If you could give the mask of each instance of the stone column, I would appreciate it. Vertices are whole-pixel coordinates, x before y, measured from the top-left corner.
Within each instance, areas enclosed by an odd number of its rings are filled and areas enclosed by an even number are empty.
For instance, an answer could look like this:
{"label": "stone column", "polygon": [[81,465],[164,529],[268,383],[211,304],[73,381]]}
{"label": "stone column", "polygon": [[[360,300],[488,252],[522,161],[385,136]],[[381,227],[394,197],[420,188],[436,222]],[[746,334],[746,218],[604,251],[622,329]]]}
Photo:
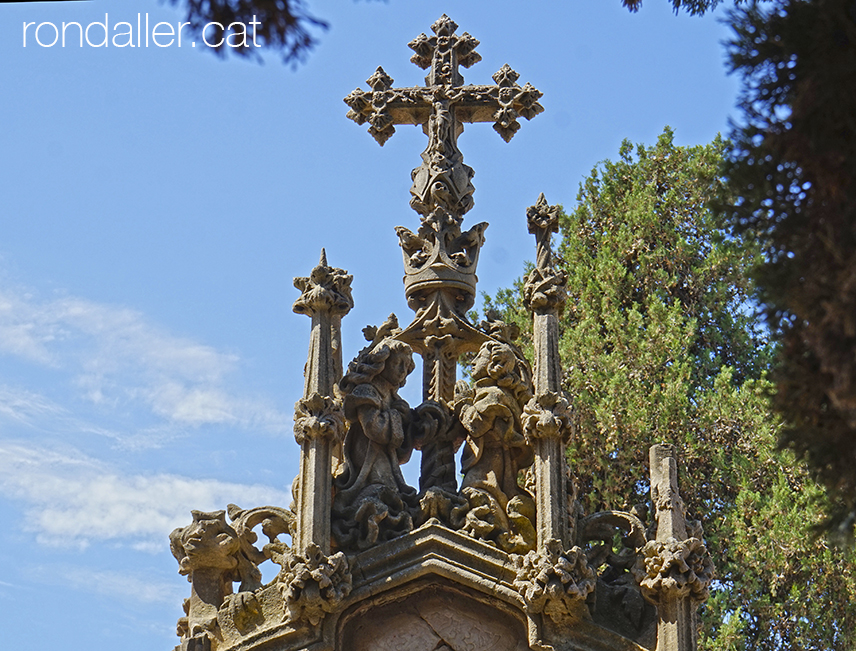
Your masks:
{"label": "stone column", "polygon": [[295,406],[295,438],[301,446],[299,484],[296,497],[297,507],[297,526],[293,536],[293,547],[297,553],[304,554],[313,543],[325,554],[330,554],[330,522],[332,491],[332,469],[334,457],[340,457],[339,450],[344,433],[344,418],[340,404],[334,394],[334,388],[342,376],[341,319],[353,306],[350,286],[352,278],[345,270],[328,266],[323,248],[319,265],[314,268],[309,277],[295,278],[294,284],[302,293],[293,306],[294,311],[311,317],[312,323],[303,397]]}
{"label": "stone column", "polygon": [[[683,542],[687,537],[687,529],[683,509],[683,504],[679,494],[677,476],[677,465],[672,446],[666,445],[655,445],[650,448],[650,471],[652,500],[656,515],[657,527],[656,542],[666,543],[671,539]],[[696,624],[694,615],[695,607],[688,596],[670,596],[660,600],[657,607],[658,617],[657,651],[694,651],[696,647]]]}
{"label": "stone column", "polygon": [[632,571],[640,585],[644,597],[658,608],[657,651],[695,651],[697,645],[696,634],[697,627],[696,612],[699,603],[706,599],[713,574],[713,565],[700,535],[689,537],[683,502],[678,489],[676,456],[671,445],[653,445],[650,450],[651,499],[657,525],[656,538],[645,545]]}
{"label": "stone column", "polygon": [[535,367],[534,372],[535,396],[525,408],[525,430],[535,450],[536,459],[535,464],[537,519],[537,548],[543,552],[550,540],[559,540],[564,550],[572,543],[568,531],[565,445],[571,434],[570,405],[564,397],[561,385],[561,367],[558,344],[558,319],[565,301],[566,275],[552,266],[551,235],[558,230],[558,206],[549,206],[541,193],[536,204],[527,209],[528,230],[535,235],[537,244],[536,267],[527,277],[524,287],[524,299],[533,316]]}

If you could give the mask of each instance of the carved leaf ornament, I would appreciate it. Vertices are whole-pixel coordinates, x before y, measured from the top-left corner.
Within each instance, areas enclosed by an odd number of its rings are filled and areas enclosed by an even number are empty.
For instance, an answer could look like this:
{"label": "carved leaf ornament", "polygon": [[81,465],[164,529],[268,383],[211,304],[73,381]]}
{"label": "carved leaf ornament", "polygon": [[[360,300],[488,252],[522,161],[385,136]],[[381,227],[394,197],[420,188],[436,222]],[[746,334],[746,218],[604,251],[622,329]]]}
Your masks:
{"label": "carved leaf ornament", "polygon": [[703,541],[695,537],[682,541],[670,538],[664,542],[650,541],[642,548],[632,572],[640,586],[644,597],[655,605],[663,600],[689,596],[695,601],[702,602],[708,598],[710,585],[713,577],[713,563]]}
{"label": "carved leaf ornament", "polygon": [[575,546],[569,550],[563,550],[561,540],[551,539],[543,551],[532,551],[524,556],[517,555],[513,556],[516,574],[513,584],[525,601],[527,610],[535,613],[543,611],[549,600],[557,601],[567,605],[584,602],[587,596],[595,589],[597,577],[594,571],[587,563],[585,552],[579,547]]}

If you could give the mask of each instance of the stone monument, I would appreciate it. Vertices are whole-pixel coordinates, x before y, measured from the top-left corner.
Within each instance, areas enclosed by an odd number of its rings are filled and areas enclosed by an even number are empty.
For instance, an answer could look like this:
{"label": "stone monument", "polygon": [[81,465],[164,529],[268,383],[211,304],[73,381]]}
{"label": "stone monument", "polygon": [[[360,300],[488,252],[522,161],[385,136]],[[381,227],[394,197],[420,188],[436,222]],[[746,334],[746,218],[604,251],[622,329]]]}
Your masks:
{"label": "stone monument", "polygon": [[[424,86],[397,88],[381,67],[368,80],[370,91],[354,90],[345,100],[349,116],[383,145],[399,124],[421,125],[429,139],[420,166],[412,171],[411,206],[420,216],[419,229],[396,228],[404,258],[404,290],[415,318],[403,329],[395,316],[363,330],[368,343],[343,372],[340,327],[353,303],[348,272],[328,265],[325,253],[308,277],[294,279],[301,293],[293,309],[312,318],[303,397],[296,403],[294,433],[300,449],[300,474],[294,483],[292,508],[268,507],[192,513],[193,522],[170,535],[171,548],[192,588],[178,623],[179,651],[596,651],[695,651],[695,609],[706,597],[713,569],[697,523],[687,522],[678,490],[675,455],[669,446],[655,445],[650,452],[651,520],[646,522],[647,508],[581,515],[563,449],[572,436],[572,398],[562,393],[557,324],[565,298],[565,274],[552,263],[551,235],[558,230],[558,209],[541,196],[527,211],[528,230],[536,237],[536,264],[525,280],[524,297],[533,319],[535,363],[531,365],[515,343],[515,328],[491,316],[477,327],[466,318],[475,298],[477,265],[487,223],[462,229],[463,216],[473,205],[472,169],[465,165],[456,141],[465,123],[490,122],[506,142],[518,132],[520,116],[530,120],[542,112],[539,93],[506,64],[493,77],[496,85],[464,85],[460,70],[479,62],[478,41],[444,15],[425,33],[410,42],[414,63],[428,71]],[[397,393],[415,367],[413,353],[422,356],[423,403],[412,407]],[[421,455],[419,489],[407,485],[400,470],[416,449]],[[456,379],[456,364],[464,353],[472,358],[471,385]],[[258,565],[268,559],[281,568],[273,580],[263,585]],[[454,453],[464,444],[460,469]]]}

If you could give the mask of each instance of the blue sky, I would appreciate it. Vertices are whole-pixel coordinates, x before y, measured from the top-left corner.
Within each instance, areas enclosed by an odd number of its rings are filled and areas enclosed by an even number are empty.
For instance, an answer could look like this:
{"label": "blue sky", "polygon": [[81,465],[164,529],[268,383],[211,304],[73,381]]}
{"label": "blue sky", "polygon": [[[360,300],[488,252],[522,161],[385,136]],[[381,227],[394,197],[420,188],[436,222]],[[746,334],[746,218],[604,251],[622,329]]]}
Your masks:
{"label": "blue sky", "polygon": [[[311,2],[311,10],[331,24],[306,63],[293,70],[269,55],[264,66],[234,57],[223,61],[200,47],[136,48],[22,47],[23,22],[118,21],[180,21],[181,11],[155,0],[95,0],[89,2],[0,5],[0,468],[0,638],[8,649],[170,649],[177,642],[173,628],[189,589],[168,549],[167,533],[191,520],[189,510],[288,503],[299,451],[291,433],[293,404],[301,395],[309,319],[292,313],[294,276],[307,275],[325,246],[330,263],[352,272],[355,307],[343,322],[346,363],[362,345],[361,328],[396,312],[404,324],[412,318],[403,297],[401,257],[393,227],[419,224],[408,204],[411,173],[426,142],[420,128],[402,126],[383,148],[345,116],[344,98],[381,64],[400,87],[421,84],[425,73],[409,62],[407,43],[445,12],[481,42],[482,62],[462,72],[469,83],[485,83],[506,62],[543,93],[544,110],[506,145],[488,125],[468,125],[458,144],[475,172],[475,206],[464,223],[490,222],[479,266],[480,289],[491,293],[513,282],[535,250],[525,224],[525,210],[543,191],[550,202],[573,206],[579,183],[598,161],[615,157],[622,139],[651,144],[666,124],[675,129],[678,144],[704,144],[726,128],[735,103],[737,80],[726,76],[721,41],[729,35],[717,17],[674,17],[667,0],[647,0],[639,14],[629,14],[618,0],[543,2],[400,0]],[[420,392],[414,375],[404,394],[415,402]]]}

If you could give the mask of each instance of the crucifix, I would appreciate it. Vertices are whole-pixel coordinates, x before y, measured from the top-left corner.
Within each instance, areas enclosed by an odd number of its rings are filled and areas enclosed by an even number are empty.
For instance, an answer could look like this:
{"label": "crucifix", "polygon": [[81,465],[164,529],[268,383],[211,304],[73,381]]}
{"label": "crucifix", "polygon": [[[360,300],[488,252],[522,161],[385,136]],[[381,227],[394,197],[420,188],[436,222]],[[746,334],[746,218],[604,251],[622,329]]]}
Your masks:
{"label": "crucifix", "polygon": [[[423,398],[450,405],[454,398],[457,359],[464,353],[474,352],[490,337],[470,324],[465,313],[474,305],[478,257],[487,223],[482,222],[462,232],[463,215],[473,207],[473,169],[464,164],[457,142],[464,123],[489,122],[507,143],[521,127],[517,118],[531,119],[544,110],[538,102],[542,94],[528,83],[522,87],[517,84],[518,74],[506,64],[493,77],[496,85],[464,85],[460,67],[468,68],[482,59],[475,49],[480,42],[467,33],[456,35],[457,25],[445,14],[432,25],[433,36],[422,34],[408,44],[414,52],[411,61],[429,72],[422,87],[393,88],[393,81],[380,66],[367,81],[371,91],[355,90],[343,100],[351,108],[347,116],[359,124],[369,123],[369,133],[382,145],[394,134],[396,124],[422,125],[429,143],[421,155],[422,163],[412,171],[411,206],[422,217],[417,233],[403,227],[396,227],[404,257],[406,298],[417,316],[398,336],[423,357]],[[454,452],[456,433],[438,433],[432,441],[424,442],[421,490],[434,486],[455,491]]]}
{"label": "crucifix", "polygon": [[445,14],[432,25],[433,36],[420,35],[408,44],[415,53],[410,60],[423,69],[430,69],[423,87],[392,88],[393,81],[380,66],[367,81],[372,91],[355,90],[343,100],[351,109],[347,116],[359,124],[370,123],[369,132],[381,146],[394,134],[396,124],[422,125],[429,138],[428,146],[422,154],[423,163],[413,171],[412,207],[422,215],[429,215],[435,207],[441,206],[459,218],[473,206],[472,168],[463,164],[463,156],[457,146],[457,138],[463,130],[463,123],[494,122],[494,128],[507,143],[520,128],[518,117],[533,118],[544,110],[538,102],[542,94],[528,83],[522,88],[516,83],[519,75],[506,64],[492,76],[497,85],[465,85],[458,67],[468,68],[482,59],[475,49],[480,42],[467,33],[456,35],[457,24]]}

